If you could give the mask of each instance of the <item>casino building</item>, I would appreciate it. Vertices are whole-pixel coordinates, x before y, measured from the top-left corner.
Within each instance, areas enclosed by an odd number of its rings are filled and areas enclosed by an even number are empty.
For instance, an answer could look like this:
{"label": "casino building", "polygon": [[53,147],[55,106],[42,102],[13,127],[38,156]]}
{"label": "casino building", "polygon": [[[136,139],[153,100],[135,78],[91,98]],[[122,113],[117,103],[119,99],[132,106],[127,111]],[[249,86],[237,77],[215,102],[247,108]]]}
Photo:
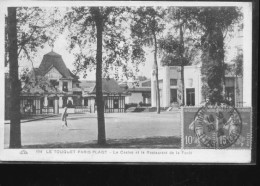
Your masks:
{"label": "casino building", "polygon": [[[180,105],[182,101],[180,100],[184,99],[185,105],[188,106],[198,106],[205,102],[206,97],[202,95],[202,87],[200,66],[199,65],[195,66],[184,66],[184,91],[185,93],[183,99],[182,97],[181,90],[182,86],[181,81],[181,72],[179,66],[164,66],[159,69],[159,81],[160,97],[160,101],[161,107],[172,107]],[[228,72],[225,77],[226,92],[227,98],[235,107],[243,106],[243,77],[235,76]],[[151,89],[152,107],[156,107],[156,83],[154,70],[152,70],[151,77]]]}
{"label": "casino building", "polygon": [[[20,96],[20,106],[22,115],[41,114],[51,114],[49,113],[57,114],[61,112],[66,105],[68,107],[70,112],[96,112],[96,85],[95,81],[79,81],[79,77],[75,76],[66,66],[61,55],[53,51],[51,51],[43,56],[43,58],[38,68],[34,68],[29,72],[27,80],[22,81],[22,88]],[[120,87],[118,83],[113,79],[102,79],[102,88],[105,107],[105,112],[125,112],[125,96],[128,95],[126,90]],[[8,102],[10,93],[10,88],[9,75],[6,73],[5,80],[5,86],[6,94],[5,92],[6,108],[6,118],[8,118],[9,112],[9,106]]]}

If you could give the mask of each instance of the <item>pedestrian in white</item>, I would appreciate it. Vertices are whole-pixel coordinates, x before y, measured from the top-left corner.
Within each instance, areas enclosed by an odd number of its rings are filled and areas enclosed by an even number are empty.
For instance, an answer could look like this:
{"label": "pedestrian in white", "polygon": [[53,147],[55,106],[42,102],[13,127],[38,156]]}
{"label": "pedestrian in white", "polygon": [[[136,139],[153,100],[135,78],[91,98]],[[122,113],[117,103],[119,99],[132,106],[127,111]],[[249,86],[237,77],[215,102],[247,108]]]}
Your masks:
{"label": "pedestrian in white", "polygon": [[67,111],[67,107],[64,107],[64,110],[61,116],[62,124],[62,128],[61,126],[62,130],[65,126],[68,128],[67,121],[67,115],[68,117]]}

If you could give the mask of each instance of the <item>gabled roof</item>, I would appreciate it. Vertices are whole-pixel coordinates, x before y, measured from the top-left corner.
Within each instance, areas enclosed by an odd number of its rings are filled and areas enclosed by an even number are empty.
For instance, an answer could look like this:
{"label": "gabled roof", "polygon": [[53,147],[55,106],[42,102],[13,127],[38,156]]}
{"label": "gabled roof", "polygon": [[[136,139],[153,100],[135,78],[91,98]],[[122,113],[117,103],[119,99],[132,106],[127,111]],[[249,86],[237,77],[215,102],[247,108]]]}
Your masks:
{"label": "gabled roof", "polygon": [[151,92],[151,88],[149,87],[132,87],[134,88],[129,88],[128,91],[131,92]]}
{"label": "gabled roof", "polygon": [[63,77],[63,78],[74,79],[71,74],[69,70],[67,68],[62,58],[62,56],[52,51],[44,55],[41,63],[38,69],[38,75],[44,76],[50,69],[50,68],[54,67],[60,72]]}
{"label": "gabled roof", "polygon": [[140,87],[151,87],[151,79],[147,79],[147,80],[142,81],[138,84],[140,84]]}
{"label": "gabled roof", "polygon": [[[114,94],[120,94],[125,93],[124,89],[121,88],[117,82],[117,81],[111,78],[112,79],[102,79],[102,91],[103,93]],[[95,87],[92,92],[95,93],[96,91],[96,87]]]}
{"label": "gabled roof", "polygon": [[79,78],[76,74],[75,76],[68,68],[68,70],[70,74],[73,79],[74,82],[80,83]]}
{"label": "gabled roof", "polygon": [[[109,78],[111,79],[102,79],[102,92],[105,94],[121,94],[126,93],[124,89],[120,87],[117,81],[113,79]],[[91,94],[95,94],[96,92],[96,82],[94,81],[81,81],[81,84],[80,84],[83,90]]]}
{"label": "gabled roof", "polygon": [[80,84],[80,88],[81,87],[83,91],[87,92],[91,92],[94,87],[95,87],[96,83],[95,81],[81,80]]}

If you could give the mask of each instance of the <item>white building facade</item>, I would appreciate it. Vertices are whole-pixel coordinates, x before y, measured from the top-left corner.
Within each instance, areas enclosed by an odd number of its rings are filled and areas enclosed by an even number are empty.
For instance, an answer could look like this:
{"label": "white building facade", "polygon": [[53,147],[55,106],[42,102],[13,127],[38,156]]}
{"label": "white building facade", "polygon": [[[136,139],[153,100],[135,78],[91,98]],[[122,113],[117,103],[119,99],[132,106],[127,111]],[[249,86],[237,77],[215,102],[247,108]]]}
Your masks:
{"label": "white building facade", "polygon": [[[160,95],[160,107],[171,107],[175,105],[180,105],[183,98],[185,105],[191,106],[198,106],[205,102],[205,98],[202,94],[202,86],[201,77],[200,66],[184,66],[184,96],[182,99],[181,89],[182,91],[181,76],[181,70],[179,66],[165,66],[160,68],[159,67],[158,75]],[[243,86],[242,77],[237,77],[226,75],[226,91],[227,99],[231,102],[236,106],[243,104]],[[151,76],[151,97],[152,107],[156,107],[156,81],[153,69]]]}
{"label": "white building facade", "polygon": [[130,84],[128,86],[127,90],[128,94],[125,98],[126,104],[138,104],[140,103],[148,105],[151,104],[151,80],[149,79],[147,80],[143,80],[145,81],[138,82],[138,86],[134,86]]}

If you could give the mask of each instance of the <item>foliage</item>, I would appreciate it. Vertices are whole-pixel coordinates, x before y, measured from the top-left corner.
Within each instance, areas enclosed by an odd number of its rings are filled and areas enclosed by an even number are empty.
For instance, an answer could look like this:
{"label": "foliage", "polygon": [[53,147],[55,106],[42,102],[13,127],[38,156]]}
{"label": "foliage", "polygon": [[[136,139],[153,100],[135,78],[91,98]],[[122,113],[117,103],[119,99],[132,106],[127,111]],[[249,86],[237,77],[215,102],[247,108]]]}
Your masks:
{"label": "foliage", "polygon": [[25,83],[28,83],[30,78],[29,79],[29,75],[30,71],[28,67],[26,67],[22,69],[20,75],[20,80]]}
{"label": "foliage", "polygon": [[53,85],[53,82],[49,81],[48,78],[40,76],[32,77],[34,76],[27,76],[25,79],[25,84],[23,88],[22,89],[22,93],[30,93],[34,94],[39,93],[37,94],[42,94],[47,92],[48,93],[52,93],[56,94],[60,93],[59,89],[58,88],[55,84],[55,82]]}
{"label": "foliage", "polygon": [[132,37],[135,41],[137,40],[140,46],[153,46],[154,44],[154,34],[158,35],[159,34],[165,29],[165,23],[164,25],[163,20],[165,13],[165,12],[162,8],[158,7],[140,7],[136,9],[133,9],[133,14],[131,28],[131,33]]}
{"label": "foliage", "polygon": [[69,100],[67,106],[69,108],[73,108],[74,107],[71,100]]}
{"label": "foliage", "polygon": [[243,53],[239,53],[235,58],[233,61],[234,63],[234,65],[232,65],[231,70],[236,76],[243,76]]}
{"label": "foliage", "polygon": [[165,29],[164,17],[166,12],[164,8],[158,7],[139,7],[137,8],[133,8],[132,11],[131,33],[131,36],[134,42],[138,43],[141,50],[142,51],[145,46],[152,47],[154,48],[154,69],[156,82],[157,102],[156,101],[157,107],[157,112],[159,115],[160,111],[160,99],[159,92],[158,73],[157,52],[158,45],[158,41],[157,41],[160,34],[162,34],[164,29]]}
{"label": "foliage", "polygon": [[34,70],[31,70],[30,72],[29,68],[23,68],[20,75],[20,81],[24,83],[24,87],[21,88],[22,92],[33,93],[46,93],[44,92],[53,93],[58,93],[60,92],[58,88],[59,88],[58,86],[59,82],[56,80],[50,80],[46,77],[42,76],[37,76],[37,73],[36,75]]}
{"label": "foliage", "polygon": [[[17,7],[17,33],[18,53],[19,61],[24,59],[28,60],[32,62],[33,57],[37,55],[37,51],[45,46],[46,42],[51,46],[61,30],[58,26],[61,20],[57,8],[50,8],[28,7]],[[5,46],[7,52],[8,50],[8,38],[6,33]],[[6,54],[5,61],[5,65],[7,65],[9,60],[7,53]],[[6,29],[8,29],[8,25],[6,21]]]}
{"label": "foliage", "polygon": [[237,7],[203,7],[205,8],[200,8],[196,16],[197,20],[200,24],[204,34],[201,38],[202,52],[203,52],[201,57],[202,61],[202,65],[201,72],[203,77],[204,77],[202,82],[208,86],[209,90],[209,101],[213,104],[219,102],[223,100],[223,91],[225,79],[225,71],[226,66],[224,62],[224,44],[225,34],[233,29],[234,24],[238,23],[241,17],[241,13]]}
{"label": "foliage", "polygon": [[[103,20],[103,49],[104,51],[102,60],[103,66],[103,77],[109,77],[109,73],[114,74],[114,78],[116,79],[133,77],[134,73],[133,71],[139,69],[137,68],[133,70],[130,66],[129,62],[131,62],[137,66],[145,60],[143,51],[138,47],[137,43],[133,42],[129,39],[129,34],[127,34],[128,22],[127,18],[128,14],[127,8],[123,7],[100,7]],[[74,65],[77,69],[73,73],[83,73],[83,77],[86,77],[88,71],[95,70],[96,60],[94,56],[96,55],[95,45],[97,40],[94,19],[91,8],[83,7],[72,7],[67,13],[64,20],[68,33],[69,45],[69,49],[75,57]],[[140,58],[136,57],[140,55]]]}
{"label": "foliage", "polygon": [[162,56],[161,63],[162,66],[184,66],[191,65],[196,59],[199,53],[199,45],[198,43],[194,41],[184,40],[185,45],[184,48],[183,53],[181,56],[179,49],[181,47],[178,39],[171,35],[167,35],[166,37],[160,40],[159,41],[159,46],[161,53]]}
{"label": "foliage", "polygon": [[[83,73],[84,77],[87,75],[87,70],[96,69],[96,97],[97,103],[98,125],[98,144],[106,144],[105,133],[104,106],[102,90],[102,76],[109,78],[109,72],[114,71],[114,79],[119,79],[119,69],[122,70],[122,76],[129,77],[127,76],[132,76],[133,72],[128,67],[131,55],[131,50],[137,51],[136,53],[140,56],[143,54],[139,52],[139,48],[134,45],[131,48],[131,41],[127,37],[127,33],[126,29],[128,24],[126,18],[128,13],[127,8],[121,7],[73,7],[68,10],[64,18],[65,26],[68,32],[68,36],[70,44],[69,50],[74,53],[75,59],[74,65],[76,69],[74,73]],[[138,58],[136,59],[132,58],[132,62],[135,61],[135,63],[143,62],[143,58]]]}
{"label": "foliage", "polygon": [[168,34],[163,39],[159,40],[159,47],[162,55],[161,64],[169,66],[181,66],[181,86],[180,91],[182,95],[178,96],[179,104],[184,105],[184,86],[185,88],[184,81],[184,66],[189,65],[196,60],[197,55],[198,57],[199,49],[199,45],[197,35],[200,33],[198,32],[199,28],[198,24],[195,19],[194,16],[198,9],[191,7],[170,7],[168,10],[168,16],[167,18],[170,25],[172,26],[168,32]]}

